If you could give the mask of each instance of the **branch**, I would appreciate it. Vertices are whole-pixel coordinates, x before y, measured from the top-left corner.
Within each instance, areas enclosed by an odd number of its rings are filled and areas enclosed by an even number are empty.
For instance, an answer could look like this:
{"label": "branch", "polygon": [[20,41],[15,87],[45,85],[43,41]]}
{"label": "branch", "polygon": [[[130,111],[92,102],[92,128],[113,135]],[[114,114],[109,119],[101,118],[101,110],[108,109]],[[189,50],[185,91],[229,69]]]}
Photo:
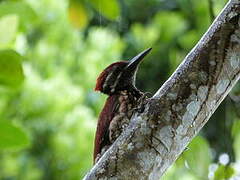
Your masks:
{"label": "branch", "polygon": [[132,118],[129,126],[114,143],[111,147],[85,177],[84,180],[107,179],[145,179],[158,180],[172,163],[176,160],[192,139],[196,135],[209,119],[213,113],[240,77],[240,0],[230,0],[221,13],[213,23],[206,33],[185,59],[174,73],[148,102],[145,107],[144,112],[140,113],[135,113]]}

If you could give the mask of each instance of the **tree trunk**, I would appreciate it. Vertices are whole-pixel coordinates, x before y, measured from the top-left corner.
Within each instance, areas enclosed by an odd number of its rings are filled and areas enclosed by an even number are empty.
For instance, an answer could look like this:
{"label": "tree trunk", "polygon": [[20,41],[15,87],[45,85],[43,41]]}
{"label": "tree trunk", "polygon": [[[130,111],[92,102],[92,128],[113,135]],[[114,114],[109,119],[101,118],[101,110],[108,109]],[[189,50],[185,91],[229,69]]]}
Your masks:
{"label": "tree trunk", "polygon": [[129,126],[84,178],[85,180],[104,179],[116,179],[120,180],[137,179],[143,179],[158,180],[172,163],[177,159],[192,139],[201,129],[209,119],[213,113],[238,80],[240,76],[240,0],[230,0],[221,13],[216,19],[206,33],[181,64],[174,73],[164,84],[153,97],[149,99],[142,113],[135,113],[132,118]]}

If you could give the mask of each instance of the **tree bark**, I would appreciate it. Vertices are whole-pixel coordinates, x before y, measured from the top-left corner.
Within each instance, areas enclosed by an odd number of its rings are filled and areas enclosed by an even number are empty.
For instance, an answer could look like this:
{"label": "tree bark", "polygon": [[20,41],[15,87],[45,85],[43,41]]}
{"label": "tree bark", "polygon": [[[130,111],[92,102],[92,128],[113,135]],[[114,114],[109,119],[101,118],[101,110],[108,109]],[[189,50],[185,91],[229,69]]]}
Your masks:
{"label": "tree bark", "polygon": [[142,113],[136,112],[133,116],[129,126],[84,178],[86,180],[104,179],[119,180],[137,179],[141,180],[146,179],[155,180],[159,180],[168,167],[177,159],[195,135],[199,132],[225,97],[233,87],[240,77],[240,0],[230,0],[223,10],[213,23],[209,29],[169,79],[164,84],[153,97],[148,100]]}

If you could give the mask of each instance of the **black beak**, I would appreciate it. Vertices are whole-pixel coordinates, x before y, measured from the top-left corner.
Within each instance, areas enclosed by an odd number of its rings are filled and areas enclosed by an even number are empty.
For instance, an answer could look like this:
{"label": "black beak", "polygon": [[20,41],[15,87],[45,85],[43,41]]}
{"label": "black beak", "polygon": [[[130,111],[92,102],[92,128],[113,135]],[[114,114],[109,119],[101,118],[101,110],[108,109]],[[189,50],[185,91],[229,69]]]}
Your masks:
{"label": "black beak", "polygon": [[126,71],[134,71],[137,67],[139,64],[143,59],[151,50],[153,48],[149,48],[140,53],[129,61],[129,63],[125,68]]}

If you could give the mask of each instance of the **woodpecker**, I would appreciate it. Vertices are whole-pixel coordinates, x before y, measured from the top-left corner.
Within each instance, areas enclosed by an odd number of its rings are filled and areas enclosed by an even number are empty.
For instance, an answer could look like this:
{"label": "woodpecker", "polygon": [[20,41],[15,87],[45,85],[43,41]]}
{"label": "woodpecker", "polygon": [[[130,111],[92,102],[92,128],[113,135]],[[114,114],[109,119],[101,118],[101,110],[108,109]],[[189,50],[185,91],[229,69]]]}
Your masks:
{"label": "woodpecker", "polygon": [[93,156],[95,164],[103,154],[118,137],[121,133],[128,125],[130,119],[133,113],[134,109],[136,109],[139,103],[139,99],[145,94],[137,89],[135,85],[136,74],[138,67],[143,58],[151,51],[151,47],[136,56],[129,61],[119,61],[114,63],[110,65],[106,68],[102,72],[97,79],[95,90],[108,95],[108,97],[98,119],[97,128],[95,136],[94,154]]}

